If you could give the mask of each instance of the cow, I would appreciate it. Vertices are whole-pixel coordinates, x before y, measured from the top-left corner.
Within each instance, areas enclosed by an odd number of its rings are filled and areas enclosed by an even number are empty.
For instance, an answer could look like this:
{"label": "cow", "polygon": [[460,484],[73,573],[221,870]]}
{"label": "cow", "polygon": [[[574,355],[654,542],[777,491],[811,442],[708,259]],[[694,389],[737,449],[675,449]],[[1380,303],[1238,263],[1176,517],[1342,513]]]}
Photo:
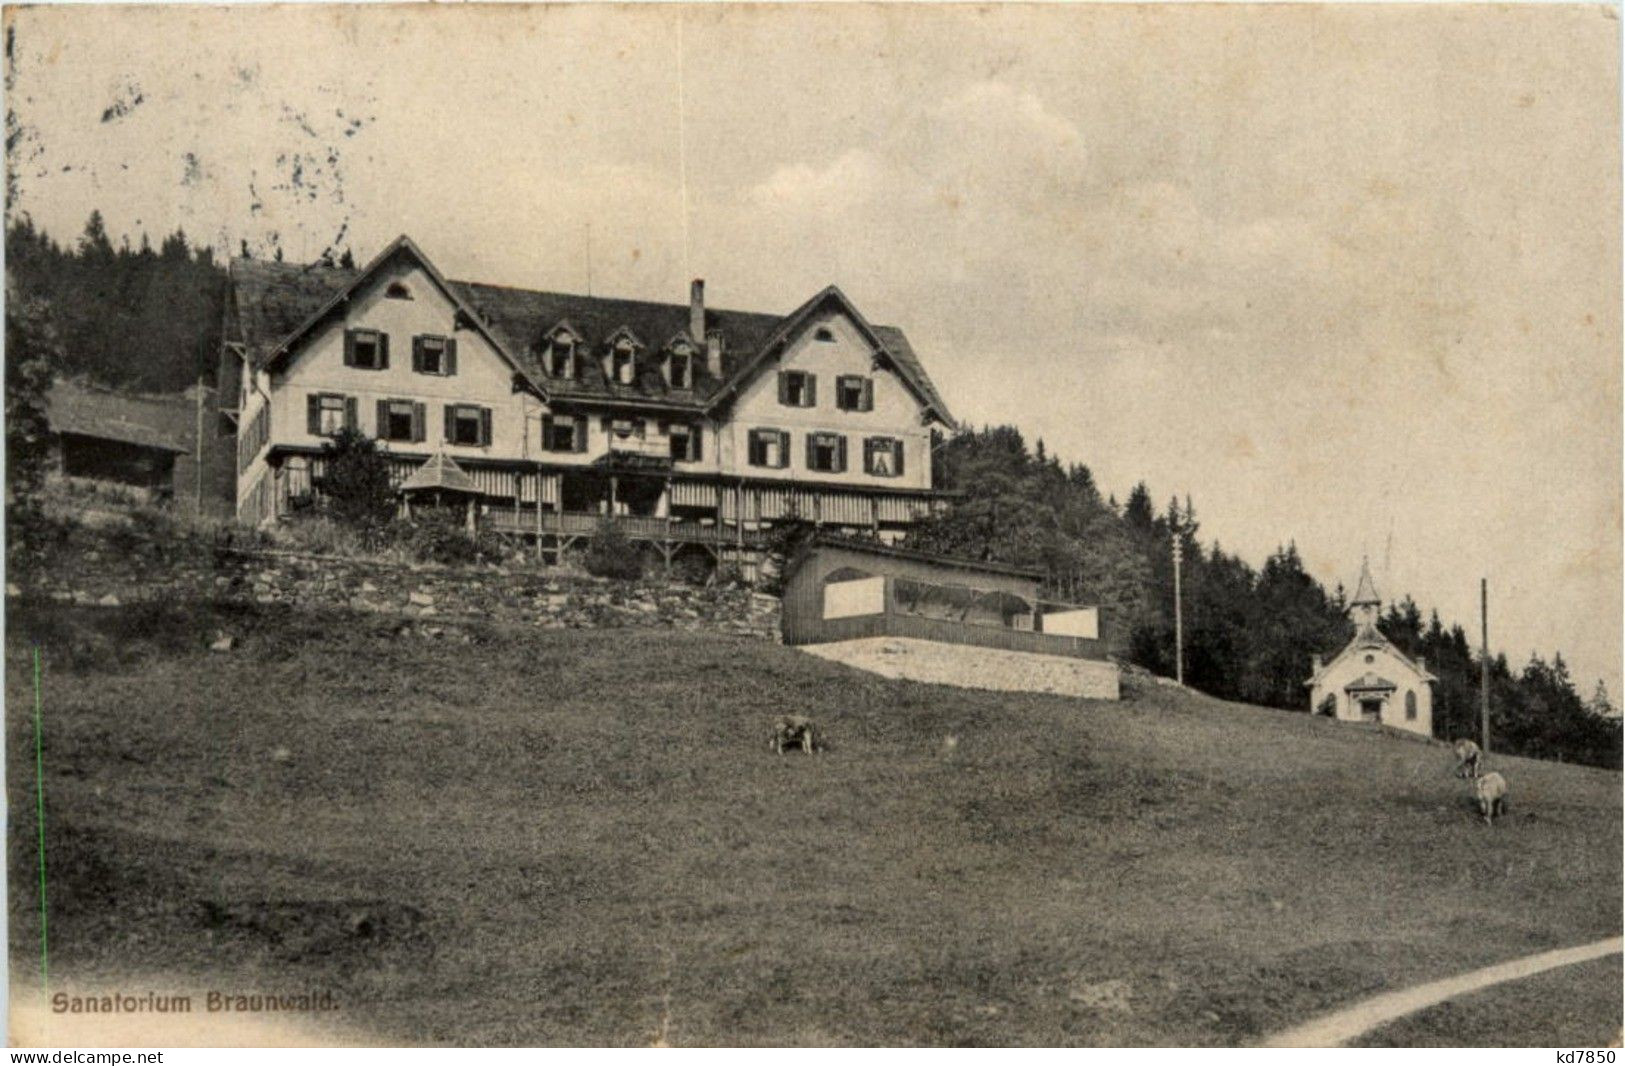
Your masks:
{"label": "cow", "polygon": [[812,720],[804,716],[791,714],[782,716],[777,721],[773,731],[772,746],[775,751],[782,755],[785,750],[799,745],[804,753],[811,755],[818,743],[816,726]]}
{"label": "cow", "polygon": [[1456,776],[1465,779],[1472,779],[1479,776],[1481,757],[1481,753],[1477,744],[1468,738],[1458,739],[1454,744],[1454,750],[1458,761],[1455,771]]}
{"label": "cow", "polygon": [[1479,808],[1486,824],[1492,824],[1494,818],[1505,814],[1508,789],[1507,783],[1500,773],[1492,772],[1474,777],[1474,786]]}

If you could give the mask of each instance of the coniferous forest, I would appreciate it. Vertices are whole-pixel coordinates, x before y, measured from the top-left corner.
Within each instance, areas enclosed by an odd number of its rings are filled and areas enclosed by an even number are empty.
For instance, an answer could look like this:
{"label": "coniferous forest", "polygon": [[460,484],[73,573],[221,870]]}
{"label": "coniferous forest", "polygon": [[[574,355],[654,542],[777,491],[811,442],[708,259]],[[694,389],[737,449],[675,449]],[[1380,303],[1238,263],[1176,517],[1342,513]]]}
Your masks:
{"label": "coniferous forest", "polygon": [[[948,510],[910,533],[910,546],[1035,567],[1050,575],[1045,594],[1064,601],[1098,604],[1116,629],[1121,650],[1131,661],[1161,675],[1174,675],[1173,538],[1183,540],[1182,584],[1186,683],[1215,696],[1293,711],[1307,711],[1311,656],[1338,652],[1352,635],[1343,588],[1328,590],[1305,571],[1295,545],[1282,546],[1258,568],[1200,538],[1200,519],[1191,500],[1171,499],[1159,509],[1143,482],[1122,502],[1102,494],[1087,467],[1048,455],[1041,440],[1032,449],[1014,426],[955,433],[937,442],[935,484],[961,493]],[[8,284],[55,332],[53,372],[135,391],[173,392],[203,380],[212,384],[226,274],[211,247],[192,245],[181,231],[162,238],[156,250],[146,236],[114,242],[94,212],[76,242],[65,248],[21,216],[6,230]],[[1559,653],[1548,662],[1537,656],[1516,669],[1500,654],[1490,664],[1492,746],[1497,751],[1616,768],[1621,766],[1621,725],[1603,688],[1582,697]],[[1406,599],[1388,603],[1379,625],[1387,638],[1438,676],[1433,703],[1436,737],[1478,737],[1480,658],[1463,627]]]}
{"label": "coniferous forest", "polygon": [[127,237],[114,244],[98,212],[92,213],[80,238],[65,248],[22,216],[10,223],[6,236],[7,271],[20,296],[48,305],[62,353],[61,374],[138,392],[177,392],[202,380],[212,385],[220,338],[225,272],[209,246],[192,247],[181,230],[161,239],[156,250],[145,234],[133,245]]}

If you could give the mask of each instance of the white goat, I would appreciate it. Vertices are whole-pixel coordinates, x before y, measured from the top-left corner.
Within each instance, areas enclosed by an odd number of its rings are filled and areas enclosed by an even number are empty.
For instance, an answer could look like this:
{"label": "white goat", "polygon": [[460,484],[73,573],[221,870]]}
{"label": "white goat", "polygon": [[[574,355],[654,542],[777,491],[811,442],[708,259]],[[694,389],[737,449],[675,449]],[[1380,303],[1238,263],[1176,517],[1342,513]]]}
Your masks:
{"label": "white goat", "polygon": [[1505,814],[1508,789],[1507,783],[1500,773],[1492,772],[1474,777],[1474,786],[1480,811],[1486,824],[1492,824],[1494,818]]}
{"label": "white goat", "polygon": [[1479,747],[1475,742],[1469,739],[1464,738],[1457,740],[1454,744],[1454,749],[1458,762],[1455,770],[1456,776],[1466,779],[1476,778],[1479,773],[1481,754]]}

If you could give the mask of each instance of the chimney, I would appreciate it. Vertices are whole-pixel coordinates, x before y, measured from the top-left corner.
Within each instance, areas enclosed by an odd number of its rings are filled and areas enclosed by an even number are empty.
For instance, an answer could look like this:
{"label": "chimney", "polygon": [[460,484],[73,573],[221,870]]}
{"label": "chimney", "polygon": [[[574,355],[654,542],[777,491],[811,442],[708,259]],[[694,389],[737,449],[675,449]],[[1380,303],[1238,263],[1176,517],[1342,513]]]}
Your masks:
{"label": "chimney", "polygon": [[689,329],[690,339],[698,346],[705,345],[705,322],[704,283],[703,279],[694,279],[691,283]]}
{"label": "chimney", "polygon": [[1322,655],[1317,653],[1312,656],[1312,673],[1319,673],[1323,667],[1323,662]]}

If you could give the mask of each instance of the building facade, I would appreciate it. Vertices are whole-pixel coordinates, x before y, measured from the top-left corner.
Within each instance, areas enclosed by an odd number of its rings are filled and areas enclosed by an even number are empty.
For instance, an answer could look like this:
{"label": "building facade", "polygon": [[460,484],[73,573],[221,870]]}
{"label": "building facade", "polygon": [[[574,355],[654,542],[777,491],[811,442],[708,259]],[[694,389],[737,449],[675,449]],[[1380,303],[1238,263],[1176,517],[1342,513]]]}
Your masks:
{"label": "building facade", "polygon": [[1375,722],[1431,736],[1432,683],[1438,679],[1427,671],[1425,661],[1412,660],[1387,640],[1377,628],[1380,603],[1367,563],[1363,563],[1357,589],[1349,610],[1356,627],[1355,636],[1345,648],[1326,663],[1319,654],[1313,657],[1311,678],[1305,684],[1311,689],[1310,712],[1347,721]]}
{"label": "building facade", "polygon": [[237,441],[236,514],[245,524],[272,522],[319,490],[325,444],[345,426],[379,440],[402,483],[433,454],[445,455],[479,487],[478,518],[483,527],[563,548],[613,515],[632,536],[666,545],[699,544],[717,554],[747,552],[773,522],[793,515],[833,529],[897,536],[932,507],[932,427],[952,428],[951,417],[901,330],[871,325],[837,288],[827,288],[784,317],[707,308],[702,281],[694,282],[686,306],[567,295],[447,280],[404,235],[360,271],[242,260],[231,263],[220,380],[222,425]]}

